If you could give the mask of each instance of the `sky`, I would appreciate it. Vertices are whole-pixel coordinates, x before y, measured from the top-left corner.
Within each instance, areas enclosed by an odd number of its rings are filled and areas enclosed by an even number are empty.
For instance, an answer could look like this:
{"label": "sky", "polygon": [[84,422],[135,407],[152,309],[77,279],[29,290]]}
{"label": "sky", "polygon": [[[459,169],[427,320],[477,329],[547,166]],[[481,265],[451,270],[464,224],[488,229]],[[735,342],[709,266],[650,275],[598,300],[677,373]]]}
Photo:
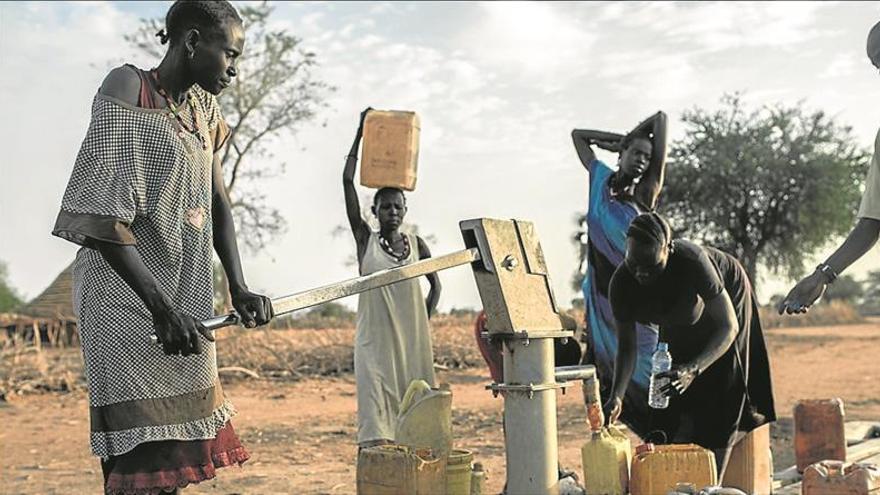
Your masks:
{"label": "sky", "polygon": [[[724,93],[741,92],[749,105],[804,103],[808,108],[824,110],[842,124],[850,125],[859,142],[869,149],[880,124],[880,77],[864,55],[867,32],[880,17],[880,2],[608,3],[278,2],[271,22],[299,36],[321,63],[314,75],[337,88],[317,121],[271,143],[274,161],[286,163],[286,173],[263,186],[269,202],[280,210],[289,224],[288,232],[261,252],[241,254],[249,287],[275,297],[356,276],[356,268],[346,263],[355,248],[351,236],[333,236],[334,227],[346,223],[340,176],[363,108],[415,110],[422,118],[418,189],[408,195],[408,220],[436,239],[431,248],[435,255],[463,248],[458,221],[480,217],[515,218],[533,221],[545,252],[557,299],[564,308],[575,295],[569,283],[577,264],[573,217],[586,209],[588,180],[570,141],[572,128],[596,128],[624,132],[659,109],[670,115],[670,138],[682,137],[681,112],[697,107],[715,109]],[[0,143],[3,151],[0,157],[0,259],[8,264],[10,281],[25,297],[36,297],[75,256],[76,246],[50,235],[72,164],[87,128],[92,98],[112,62],[124,59],[146,69],[159,63],[133,51],[122,39],[145,17],[163,17],[171,2],[0,2]],[[466,267],[442,272],[441,310],[481,306],[472,275]],[[759,299],[786,291],[793,281],[761,274]],[[880,249],[876,248],[847,272],[859,277],[880,267]],[[818,263],[834,249],[832,245],[815,256]]]}

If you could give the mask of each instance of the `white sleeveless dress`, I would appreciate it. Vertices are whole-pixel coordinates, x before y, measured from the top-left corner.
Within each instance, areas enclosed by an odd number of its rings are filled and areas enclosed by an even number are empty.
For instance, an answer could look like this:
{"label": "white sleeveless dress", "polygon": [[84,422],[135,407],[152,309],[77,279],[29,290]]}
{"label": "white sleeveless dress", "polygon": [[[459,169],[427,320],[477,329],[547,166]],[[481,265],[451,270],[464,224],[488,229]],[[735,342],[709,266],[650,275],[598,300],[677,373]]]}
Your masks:
{"label": "white sleeveless dress", "polygon": [[[354,351],[354,359],[357,388],[358,418],[358,444],[381,439],[393,440],[399,405],[411,381],[421,379],[434,386],[432,342],[424,296],[417,278],[361,293],[359,297],[357,327]],[[419,260],[416,236],[407,233],[411,248],[409,257],[399,262],[381,248],[378,233],[371,232],[359,272],[364,276],[377,271],[409,264]]]}

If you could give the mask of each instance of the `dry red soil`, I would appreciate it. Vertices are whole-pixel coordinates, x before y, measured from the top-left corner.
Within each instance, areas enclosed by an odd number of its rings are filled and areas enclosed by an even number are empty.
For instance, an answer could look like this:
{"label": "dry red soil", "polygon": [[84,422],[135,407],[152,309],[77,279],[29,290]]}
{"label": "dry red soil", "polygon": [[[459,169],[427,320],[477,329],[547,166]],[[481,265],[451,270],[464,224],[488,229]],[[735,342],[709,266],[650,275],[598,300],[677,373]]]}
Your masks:
{"label": "dry red soil", "polygon": [[[310,379],[298,382],[230,381],[225,389],[240,411],[234,422],[253,458],[242,467],[221,470],[216,479],[187,489],[187,493],[261,494],[274,493],[355,493],[356,409],[354,377],[350,375],[337,378]],[[790,464],[791,410],[797,399],[841,396],[846,404],[847,419],[880,419],[880,324],[876,322],[860,325],[772,330],[767,332],[780,423],[774,427],[774,458],[778,466]],[[37,493],[44,494],[101,493],[101,477],[98,461],[89,455],[87,401],[84,391],[65,394],[28,395],[0,405],[0,472],[3,479],[1,493]],[[453,416],[457,447],[471,449],[488,470],[488,492],[499,493],[505,475],[501,418],[503,401],[483,389],[489,378],[484,370],[440,372],[440,379],[451,383],[454,395]],[[587,435],[580,390],[576,387],[559,396],[559,441],[561,462],[565,467],[580,471],[579,449]]]}

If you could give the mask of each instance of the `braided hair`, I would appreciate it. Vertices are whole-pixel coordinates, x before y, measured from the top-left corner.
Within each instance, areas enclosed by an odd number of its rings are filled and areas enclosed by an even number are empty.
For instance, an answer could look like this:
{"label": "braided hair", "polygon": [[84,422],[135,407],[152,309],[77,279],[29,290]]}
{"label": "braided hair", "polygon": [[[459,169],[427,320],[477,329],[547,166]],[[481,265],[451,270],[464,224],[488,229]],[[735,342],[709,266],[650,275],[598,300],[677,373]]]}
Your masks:
{"label": "braided hair", "polygon": [[400,194],[403,199],[404,205],[406,205],[406,197],[402,189],[394,187],[383,187],[376,191],[373,200],[373,205],[378,205],[380,198],[393,195],[394,194]]}
{"label": "braided hair", "polygon": [[655,212],[650,212],[639,215],[633,219],[627,231],[627,237],[634,239],[642,243],[651,244],[655,244],[658,246],[666,246],[672,243],[672,231],[670,225],[662,216]]}
{"label": "braided hair", "polygon": [[163,45],[170,42],[173,47],[189,29],[197,28],[207,36],[228,22],[242,23],[242,20],[235,8],[227,0],[176,0],[167,12],[165,22],[166,27],[155,34]]}
{"label": "braided hair", "polygon": [[635,131],[631,131],[622,138],[620,144],[620,148],[621,152],[627,149],[632,144],[635,139],[644,139],[652,141],[652,137],[650,131],[644,130],[646,131],[633,130]]}

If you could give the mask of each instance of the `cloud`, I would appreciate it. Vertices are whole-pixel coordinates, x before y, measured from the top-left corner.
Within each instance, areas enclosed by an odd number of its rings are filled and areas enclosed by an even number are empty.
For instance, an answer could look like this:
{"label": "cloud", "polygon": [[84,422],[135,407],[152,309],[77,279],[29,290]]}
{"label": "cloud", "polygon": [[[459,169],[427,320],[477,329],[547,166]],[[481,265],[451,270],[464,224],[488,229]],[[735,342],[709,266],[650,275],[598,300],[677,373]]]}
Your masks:
{"label": "cloud", "polygon": [[835,34],[834,30],[816,28],[816,22],[821,12],[835,6],[831,2],[652,2],[646,3],[630,4],[631,8],[628,14],[617,17],[621,25],[653,32],[671,42],[687,45],[700,52],[711,53],[735,48],[758,47],[788,47]]}
{"label": "cloud", "polygon": [[22,4],[3,2],[0,6],[0,40],[3,74],[0,78],[0,105],[11,118],[0,120],[0,132],[4,154],[0,164],[0,175],[8,191],[0,201],[0,211],[4,212],[1,229],[5,232],[17,232],[23,236],[21,242],[0,244],[0,257],[10,263],[14,285],[31,295],[37,294],[73,258],[74,248],[49,236],[74,157],[88,124],[90,102],[106,70],[106,61],[123,56],[127,49],[121,35],[134,30],[138,17],[124,13],[109,3],[81,2],[62,4],[39,2]]}
{"label": "cloud", "polygon": [[855,74],[857,69],[864,65],[862,61],[862,57],[858,57],[854,54],[848,53],[839,56],[831,61],[831,63],[820,73],[818,77],[824,79],[829,79],[847,77]]}
{"label": "cloud", "polygon": [[696,68],[691,54],[667,51],[660,49],[648,49],[644,50],[617,53],[601,57],[594,74],[606,82],[608,90],[619,100],[650,99],[657,106],[662,106],[688,98],[700,89],[701,79]]}
{"label": "cloud", "polygon": [[564,78],[577,71],[597,39],[597,35],[578,23],[576,19],[566,14],[566,6],[536,2],[488,2],[480,4],[480,18],[465,28],[455,41],[456,45],[470,52],[474,59],[486,66],[512,73],[522,72],[542,80]]}
{"label": "cloud", "polygon": [[377,15],[384,14],[393,11],[395,7],[394,2],[375,2],[370,8],[370,14]]}
{"label": "cloud", "polygon": [[[876,75],[857,69],[863,50],[863,34],[851,35],[843,28],[874,13],[875,6],[849,3],[830,7],[822,3],[537,3],[347,3],[278,3],[272,18],[273,28],[288,29],[304,40],[304,48],[317,53],[319,78],[338,87],[325,114],[327,126],[307,125],[291,140],[279,139],[270,151],[289,164],[288,173],[264,187],[267,195],[291,223],[290,234],[258,256],[244,255],[249,281],[276,294],[352,276],[342,263],[351,253],[350,239],[332,239],[329,230],[346,219],[339,184],[343,156],[349,148],[359,112],[366,106],[417,110],[422,118],[420,187],[411,197],[411,220],[438,237],[437,254],[461,247],[457,221],[478,216],[515,217],[535,220],[561,302],[569,299],[568,278],[576,263],[569,243],[572,213],[584,210],[585,176],[574,154],[569,135],[573,127],[592,126],[624,131],[657,109],[666,110],[674,123],[683,108],[712,107],[724,91],[744,89],[755,104],[814,95],[821,108],[841,113],[870,140],[880,118],[880,107],[869,104],[876,93]],[[88,105],[104,72],[103,61],[125,57],[129,51],[121,36],[138,25],[130,4],[44,2],[25,4],[0,3],[0,37],[4,75],[0,80],[0,105],[13,117],[0,124],[4,147],[3,176],[8,188],[0,209],[17,213],[0,219],[0,231],[19,233],[22,242],[0,245],[0,257],[9,261],[16,285],[36,294],[72,256],[73,248],[47,235],[88,119]],[[470,272],[444,275],[444,308],[477,304]],[[138,15],[162,16],[168,4],[141,4]],[[44,146],[47,126],[51,128],[52,146]],[[157,61],[132,59],[137,65],[148,66]],[[823,77],[835,76],[833,92]]]}
{"label": "cloud", "polygon": [[[329,18],[322,16],[308,16],[301,21],[288,26],[295,32],[305,29],[320,34],[318,38],[305,37],[308,49],[316,51],[322,66],[317,70],[320,77],[344,90],[334,96],[334,107],[349,115],[367,104],[382,108],[413,109],[422,115],[424,130],[422,137],[423,149],[460,135],[484,136],[487,116],[505,107],[506,99],[494,93],[493,87],[498,76],[468,57],[468,53],[461,50],[444,50],[439,47],[418,43],[395,41],[382,31],[382,26],[369,19],[331,23]],[[456,142],[456,150],[476,149],[476,142],[466,139]]]}
{"label": "cloud", "polygon": [[[57,60],[66,68],[86,68],[97,61],[117,56],[127,49],[121,35],[135,31],[139,20],[134,16],[123,13],[111,4],[100,2],[74,2],[65,4],[60,8],[48,3],[29,3],[18,6],[7,4],[1,7],[5,14],[2,21],[6,39],[4,43],[4,71],[9,71],[11,66],[28,65],[28,72],[33,71],[34,53],[47,58],[57,54],[65,54]],[[10,82],[11,78],[4,78],[4,82]],[[56,75],[59,68],[54,67]]]}

